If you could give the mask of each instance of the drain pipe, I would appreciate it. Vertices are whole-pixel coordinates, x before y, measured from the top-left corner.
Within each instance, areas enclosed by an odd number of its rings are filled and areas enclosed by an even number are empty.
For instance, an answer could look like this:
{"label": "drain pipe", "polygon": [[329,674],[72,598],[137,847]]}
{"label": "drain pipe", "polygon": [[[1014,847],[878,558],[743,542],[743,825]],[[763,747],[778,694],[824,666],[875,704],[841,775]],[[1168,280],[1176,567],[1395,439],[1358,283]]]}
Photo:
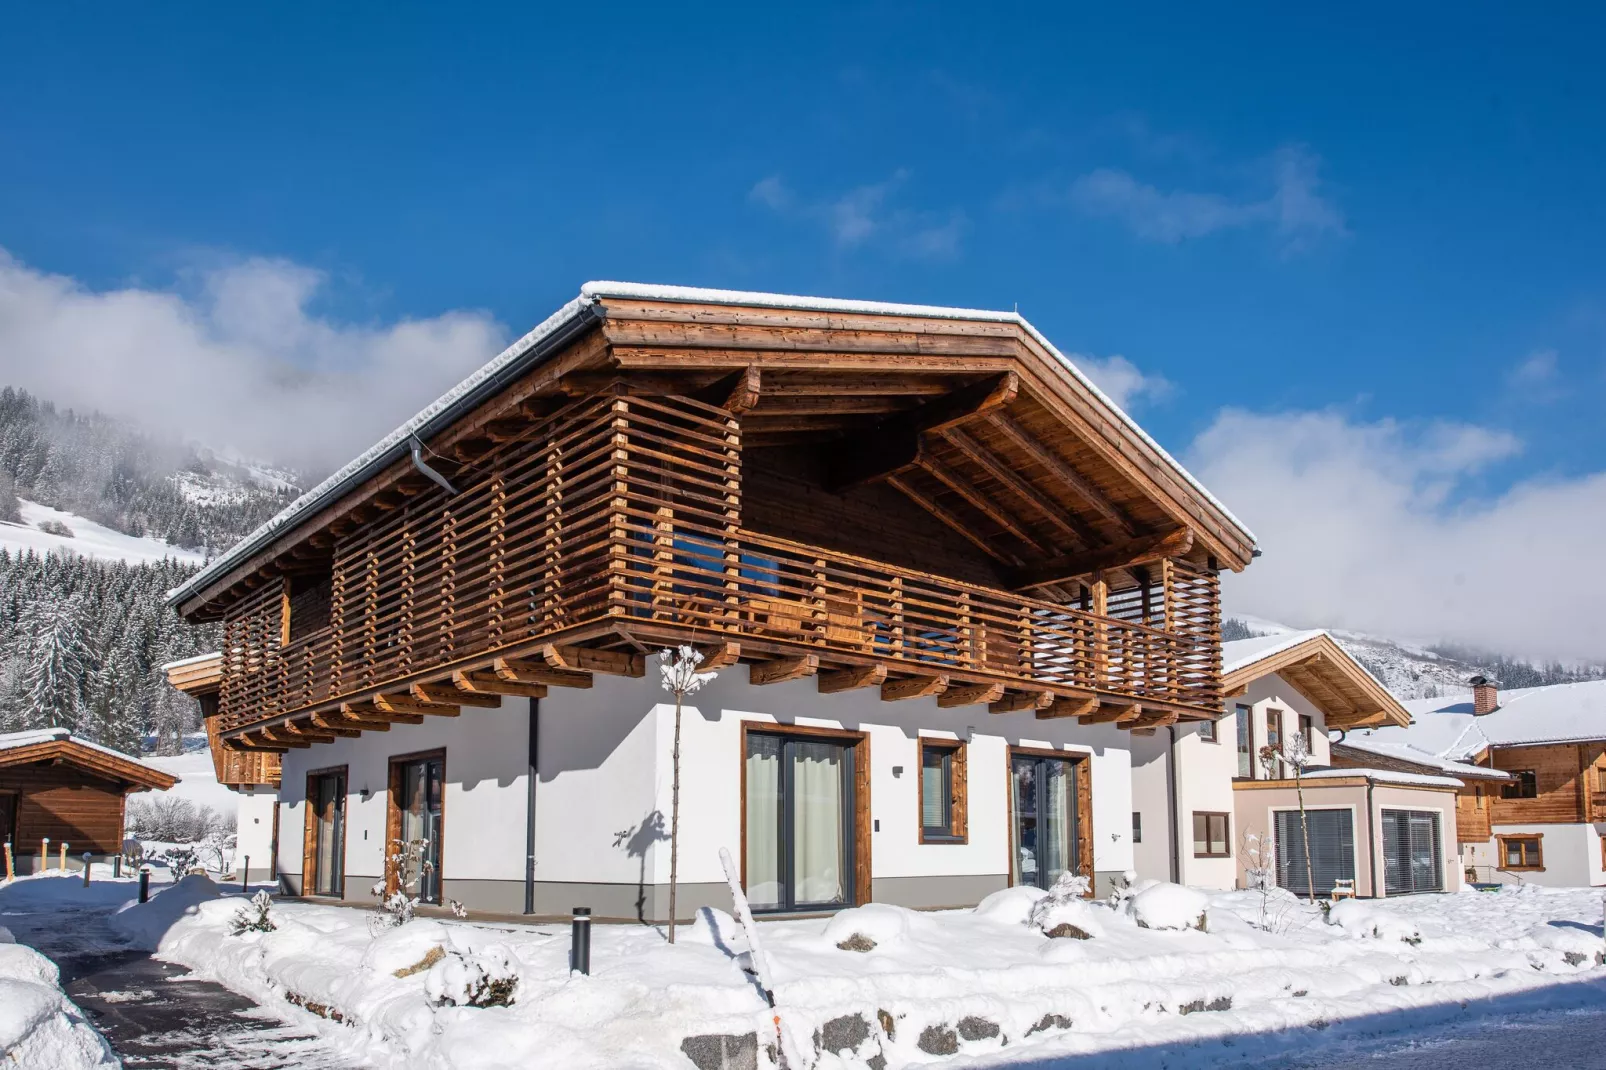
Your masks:
{"label": "drain pipe", "polygon": [[1168,818],[1170,848],[1170,879],[1172,883],[1180,883],[1180,856],[1177,783],[1176,771],[1177,749],[1177,737],[1174,725],[1168,725],[1169,745],[1167,760]]}
{"label": "drain pipe", "polygon": [[539,721],[539,698],[529,698],[527,762],[527,802],[524,904],[523,914],[535,914],[536,808],[536,796],[538,771]]}
{"label": "drain pipe", "polygon": [[415,468],[452,495],[458,494],[457,488],[442,474],[427,463],[422,457],[423,445],[418,436],[412,435],[409,440],[412,462]]}

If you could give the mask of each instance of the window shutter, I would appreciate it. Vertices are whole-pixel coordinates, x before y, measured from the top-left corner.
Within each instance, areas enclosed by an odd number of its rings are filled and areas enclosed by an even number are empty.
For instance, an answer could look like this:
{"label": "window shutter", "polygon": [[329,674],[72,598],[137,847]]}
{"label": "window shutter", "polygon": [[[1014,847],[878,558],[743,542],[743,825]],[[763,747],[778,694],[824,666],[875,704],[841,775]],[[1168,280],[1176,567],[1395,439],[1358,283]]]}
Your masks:
{"label": "window shutter", "polygon": [[[1329,894],[1338,880],[1355,879],[1353,817],[1349,810],[1306,810],[1312,866],[1310,879],[1315,883],[1314,895]],[[1313,894],[1308,886],[1303,837],[1299,811],[1279,811],[1276,815],[1276,853],[1279,885],[1301,896]]]}

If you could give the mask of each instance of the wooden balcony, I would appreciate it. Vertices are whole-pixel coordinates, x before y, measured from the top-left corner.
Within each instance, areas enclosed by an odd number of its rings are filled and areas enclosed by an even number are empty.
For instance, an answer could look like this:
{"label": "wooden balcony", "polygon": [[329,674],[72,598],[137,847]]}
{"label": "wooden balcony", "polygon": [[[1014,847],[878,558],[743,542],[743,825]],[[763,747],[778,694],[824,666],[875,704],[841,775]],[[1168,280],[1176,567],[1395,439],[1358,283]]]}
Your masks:
{"label": "wooden balcony", "polygon": [[539,694],[545,686],[589,683],[588,671],[643,672],[643,653],[691,642],[722,660],[748,660],[755,683],[817,675],[821,692],[876,685],[885,699],[936,695],[945,706],[987,701],[996,712],[1026,709],[1137,728],[1220,713],[1219,590],[1214,570],[1170,558],[1142,571],[1143,582],[1111,592],[1097,579],[1083,608],[1034,598],[743,529],[739,425],[726,413],[682,399],[592,399],[569,410],[540,441],[518,444],[456,496],[422,493],[342,539],[334,549],[328,627],[288,643],[288,588],[267,584],[233,606],[227,622],[219,730],[226,736],[281,725],[251,741],[266,746],[298,745],[475,704],[494,704],[493,693]]}

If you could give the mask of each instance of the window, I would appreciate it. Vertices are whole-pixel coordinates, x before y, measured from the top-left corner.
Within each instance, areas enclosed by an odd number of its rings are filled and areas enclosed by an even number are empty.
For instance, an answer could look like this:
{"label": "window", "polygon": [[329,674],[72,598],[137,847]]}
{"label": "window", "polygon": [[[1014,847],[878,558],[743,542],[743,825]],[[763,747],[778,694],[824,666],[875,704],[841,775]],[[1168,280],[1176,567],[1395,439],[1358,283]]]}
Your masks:
{"label": "window", "polygon": [[[1355,866],[1354,815],[1349,809],[1307,809],[1303,818],[1298,810],[1279,810],[1275,812],[1274,856],[1276,861],[1278,885],[1302,897],[1313,894],[1327,897],[1341,881],[1353,881],[1356,877]],[[1306,860],[1306,841],[1309,845],[1309,865]]]}
{"label": "window", "polygon": [[1314,722],[1312,717],[1308,715],[1299,715],[1299,729],[1307,751],[1314,755],[1315,751],[1314,739],[1315,735]]}
{"label": "window", "polygon": [[1511,780],[1502,785],[1502,797],[1508,799],[1532,799],[1537,797],[1537,783],[1535,771],[1531,770],[1511,771]]}
{"label": "window", "polygon": [[1212,719],[1200,722],[1198,735],[1201,740],[1206,742],[1217,743],[1219,739],[1216,721]]}
{"label": "window", "polygon": [[1230,853],[1229,848],[1229,830],[1228,813],[1195,812],[1193,816],[1194,857],[1228,857]]}
{"label": "window", "polygon": [[1241,778],[1249,778],[1253,776],[1253,760],[1250,724],[1250,707],[1243,705],[1236,705],[1235,717],[1238,767],[1237,776]]}
{"label": "window", "polygon": [[1523,837],[1499,837],[1500,847],[1501,868],[1507,870],[1536,870],[1543,869],[1542,858],[1542,836],[1525,836]]}
{"label": "window", "polygon": [[1268,709],[1266,723],[1266,745],[1275,750],[1281,750],[1281,733],[1282,711],[1275,709]]}
{"label": "window", "polygon": [[281,640],[283,645],[289,645],[329,627],[331,622],[332,586],[332,567],[318,572],[287,577],[285,585],[282,605],[283,621]]}
{"label": "window", "polygon": [[444,820],[444,750],[431,753],[394,757],[390,761],[388,789],[386,887],[392,891],[400,890],[427,903],[441,903]]}
{"label": "window", "polygon": [[1430,811],[1385,810],[1381,813],[1385,870],[1385,895],[1393,895],[1443,891],[1442,852],[1438,814]]}
{"label": "window", "polygon": [[963,843],[966,837],[965,802],[966,773],[964,745],[945,741],[922,740],[919,785],[921,812],[921,843]]}
{"label": "window", "polygon": [[[1132,812],[1132,843],[1137,844],[1142,843],[1142,825],[1140,812]],[[1606,843],[1605,839],[1602,843]]]}
{"label": "window", "polygon": [[307,777],[303,880],[303,894],[340,898],[344,891],[345,815],[347,768],[343,767],[310,772]]}

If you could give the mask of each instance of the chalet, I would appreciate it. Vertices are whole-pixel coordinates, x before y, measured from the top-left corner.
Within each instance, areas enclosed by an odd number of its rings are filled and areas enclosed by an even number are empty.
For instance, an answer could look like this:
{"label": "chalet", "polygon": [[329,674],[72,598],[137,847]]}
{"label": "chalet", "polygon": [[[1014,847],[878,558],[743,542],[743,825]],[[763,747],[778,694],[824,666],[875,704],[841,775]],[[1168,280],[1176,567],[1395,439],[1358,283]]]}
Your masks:
{"label": "chalet", "polygon": [[237,794],[235,867],[240,876],[253,883],[270,882],[277,879],[278,821],[277,791],[280,773],[280,754],[274,751],[245,751],[219,745],[218,720],[223,658],[219,651],[162,665],[170,686],[197,699],[207,734],[217,782]]}
{"label": "chalet", "polygon": [[[1406,709],[1324,630],[1278,634],[1229,642],[1223,645],[1223,705],[1216,720],[1177,725],[1133,741],[1135,858],[1139,875],[1214,888],[1242,887],[1249,880],[1249,836],[1269,846],[1278,884],[1304,896],[1313,883],[1318,896],[1346,887],[1363,896],[1455,889],[1457,884],[1454,806],[1461,782],[1442,770],[1405,772],[1380,762],[1340,769],[1332,738],[1365,726],[1408,723]],[[1266,749],[1281,750],[1298,733],[1311,756],[1301,775],[1284,761],[1265,757]],[[1305,865],[1307,831],[1312,865]]]}
{"label": "chalet", "polygon": [[967,905],[1010,883],[1046,885],[1069,870],[1104,885],[1131,866],[1131,733],[1211,722],[1221,713],[1218,573],[1248,566],[1255,542],[1242,525],[1020,315],[1003,313],[595,282],[534,330],[169,595],[187,620],[222,622],[225,638],[212,732],[219,755],[280,755],[278,873],[287,892],[371,903],[370,886],[396,887],[398,844],[415,843],[429,863],[411,891],[488,912],[550,914],[585,904],[600,917],[648,920],[666,917],[676,718],[654,662],[663,648],[692,645],[718,677],[690,698],[681,726],[679,915],[728,902],[719,853],[728,848],[759,911],[813,911],[876,900],[921,907]]}
{"label": "chalet", "polygon": [[1463,859],[1465,870],[1479,882],[1579,886],[1606,885],[1606,680],[1500,691],[1497,682],[1480,676],[1472,678],[1473,695],[1409,701],[1413,724],[1359,733],[1353,739],[1358,746],[1407,745],[1441,760],[1477,765],[1507,774],[1499,785],[1473,786],[1478,794],[1462,806],[1487,813],[1479,825],[1482,835],[1466,846]]}
{"label": "chalet", "polygon": [[89,853],[93,862],[105,862],[121,854],[127,794],[152,789],[167,790],[177,783],[176,778],[117,751],[73,737],[67,728],[51,728],[0,735],[0,839],[10,846],[15,874],[24,875],[62,866],[82,871],[82,854]]}

